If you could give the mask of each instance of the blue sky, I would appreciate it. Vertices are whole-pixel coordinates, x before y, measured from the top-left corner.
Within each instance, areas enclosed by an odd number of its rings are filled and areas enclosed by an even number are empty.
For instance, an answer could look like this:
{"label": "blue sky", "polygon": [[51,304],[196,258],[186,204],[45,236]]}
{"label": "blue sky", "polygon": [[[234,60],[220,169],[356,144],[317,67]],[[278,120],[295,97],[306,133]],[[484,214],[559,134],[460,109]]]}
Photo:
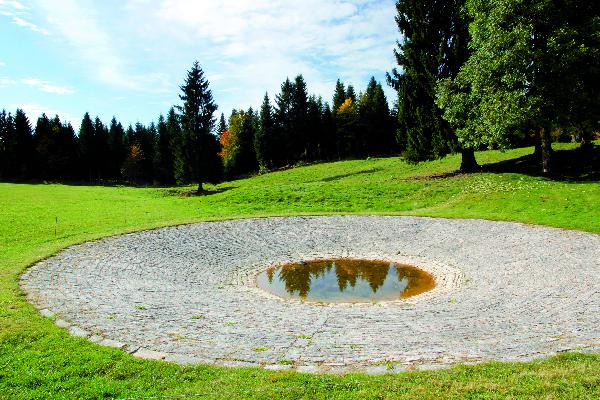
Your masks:
{"label": "blue sky", "polygon": [[[259,107],[266,90],[272,99],[284,79],[302,73],[307,81],[309,92],[321,95],[329,102],[337,78],[354,85],[357,91],[363,90],[371,75],[383,82],[385,72],[393,67],[393,48],[398,35],[394,20],[394,0],[196,0],[104,0],[0,0],[0,107],[14,112],[17,107],[24,109],[33,122],[41,113],[56,114],[78,126],[84,112],[88,111],[107,122],[114,115],[125,124],[138,122],[149,123],[178,102],[179,87],[193,61],[197,59],[207,75],[220,111],[228,115],[232,108]],[[391,103],[395,94],[388,88],[386,92]]]}

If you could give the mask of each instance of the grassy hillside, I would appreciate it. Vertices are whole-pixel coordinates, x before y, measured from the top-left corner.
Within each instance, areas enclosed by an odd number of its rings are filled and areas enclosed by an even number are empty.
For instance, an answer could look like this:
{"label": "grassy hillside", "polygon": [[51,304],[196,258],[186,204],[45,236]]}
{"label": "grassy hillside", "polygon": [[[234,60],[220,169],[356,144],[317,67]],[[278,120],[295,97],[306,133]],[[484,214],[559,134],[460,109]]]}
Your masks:
{"label": "grassy hillside", "polygon": [[161,226],[207,220],[254,216],[352,213],[417,215],[458,218],[478,218],[521,221],[600,233],[600,181],[594,168],[573,169],[580,157],[566,145],[562,145],[565,168],[559,179],[551,180],[534,175],[526,157],[533,149],[518,149],[503,153],[492,151],[476,154],[487,172],[469,175],[454,175],[460,161],[458,156],[413,166],[395,158],[327,163],[273,173],[211,187],[214,194],[201,197],[180,196],[185,188],[146,188],[0,184],[0,398],[115,398],[166,395],[206,395],[210,398],[439,398],[596,398],[600,397],[600,355],[568,354],[538,362],[522,364],[493,363],[475,366],[460,366],[446,370],[385,376],[350,375],[346,376],[310,375],[254,369],[228,369],[203,366],[185,367],[159,362],[141,361],[119,351],[101,347],[72,337],[39,314],[26,300],[18,285],[19,275],[32,263],[69,245],[109,235]]}

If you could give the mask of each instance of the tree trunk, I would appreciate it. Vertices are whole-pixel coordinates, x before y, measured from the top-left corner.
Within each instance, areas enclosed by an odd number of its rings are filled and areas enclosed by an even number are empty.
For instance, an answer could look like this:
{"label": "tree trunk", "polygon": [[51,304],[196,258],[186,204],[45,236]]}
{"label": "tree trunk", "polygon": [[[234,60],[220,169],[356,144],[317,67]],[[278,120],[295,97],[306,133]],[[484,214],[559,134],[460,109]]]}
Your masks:
{"label": "tree trunk", "polygon": [[534,152],[533,156],[541,161],[542,157],[542,145],[541,130],[536,134],[534,136],[534,141],[535,139],[534,148]]}
{"label": "tree trunk", "polygon": [[542,163],[542,168],[544,175],[549,175],[551,172],[551,163],[552,149],[551,145],[552,141],[550,131],[550,129],[546,127],[542,127],[540,130],[541,147]]}
{"label": "tree trunk", "polygon": [[203,192],[203,186],[201,180],[198,185],[197,192],[197,194],[202,194]]}
{"label": "tree trunk", "polygon": [[467,173],[479,171],[480,167],[477,162],[475,157],[475,153],[474,149],[470,148],[466,148],[461,150],[462,157],[460,169],[461,172],[467,172]]}

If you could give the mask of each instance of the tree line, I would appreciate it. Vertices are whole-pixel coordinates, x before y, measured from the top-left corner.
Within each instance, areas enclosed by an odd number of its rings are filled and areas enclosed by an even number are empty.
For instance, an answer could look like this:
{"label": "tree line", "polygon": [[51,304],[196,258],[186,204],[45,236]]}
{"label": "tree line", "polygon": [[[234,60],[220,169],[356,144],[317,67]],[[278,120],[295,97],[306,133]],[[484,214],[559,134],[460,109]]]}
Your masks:
{"label": "tree line", "polygon": [[293,80],[286,79],[272,104],[267,93],[259,111],[234,109],[228,119],[222,114],[218,124],[214,117],[217,107],[202,69],[196,61],[188,73],[180,94],[182,104],[171,108],[166,116],[160,115],[157,121],[146,125],[139,123],[125,127],[114,116],[108,125],[86,112],[77,133],[70,123],[63,123],[58,116],[50,118],[43,113],[34,126],[20,108],[13,115],[3,110],[0,114],[0,179],[14,181],[65,181],[155,183],[164,185],[209,182],[215,182],[245,174],[270,170],[305,162],[392,154],[396,150],[394,134],[395,118],[389,107],[381,84],[371,79],[364,93],[356,94],[353,86],[337,81],[331,106],[320,97],[308,94],[307,85],[301,74]]}
{"label": "tree line", "polygon": [[336,84],[331,105],[320,97],[308,94],[306,82],[301,74],[293,80],[285,79],[272,104],[267,92],[259,110],[233,110],[227,122],[222,114],[219,133],[225,174],[231,176],[284,167],[298,163],[360,157],[390,155],[397,151],[395,140],[395,116],[390,110],[382,85],[372,77],[363,93],[356,94],[352,85],[345,86],[339,79]]}

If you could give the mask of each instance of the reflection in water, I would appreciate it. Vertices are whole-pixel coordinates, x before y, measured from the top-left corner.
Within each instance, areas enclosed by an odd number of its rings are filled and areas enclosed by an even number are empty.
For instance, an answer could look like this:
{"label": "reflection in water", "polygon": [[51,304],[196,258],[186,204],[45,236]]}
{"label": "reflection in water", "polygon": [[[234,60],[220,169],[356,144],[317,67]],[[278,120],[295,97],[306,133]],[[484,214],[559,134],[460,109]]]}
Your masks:
{"label": "reflection in water", "polygon": [[413,296],[432,289],[436,285],[433,276],[415,267],[380,261],[344,259],[335,260],[318,260],[285,265],[280,267],[273,267],[258,276],[257,280],[258,286],[267,291],[284,298],[299,298],[303,300],[331,302],[352,302],[394,300]]}

